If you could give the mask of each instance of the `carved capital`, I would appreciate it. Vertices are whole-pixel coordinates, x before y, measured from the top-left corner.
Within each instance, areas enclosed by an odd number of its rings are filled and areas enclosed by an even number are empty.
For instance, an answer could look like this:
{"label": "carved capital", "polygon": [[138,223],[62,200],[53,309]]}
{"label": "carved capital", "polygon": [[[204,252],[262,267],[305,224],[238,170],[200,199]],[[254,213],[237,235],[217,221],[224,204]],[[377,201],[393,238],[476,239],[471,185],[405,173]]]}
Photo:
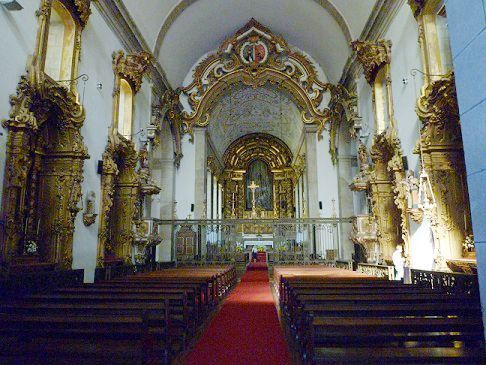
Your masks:
{"label": "carved capital", "polygon": [[373,142],[370,150],[370,154],[371,158],[374,163],[381,162],[388,163],[391,159],[393,155],[394,150],[392,145],[388,137],[385,133],[381,133],[374,136]]}
{"label": "carved capital", "polygon": [[76,12],[76,14],[80,21],[82,27],[84,28],[87,23],[88,20],[91,13],[90,4],[91,4],[91,0],[70,0],[70,2],[74,3],[74,8]]}
{"label": "carved capital", "polygon": [[418,18],[422,12],[422,11],[425,6],[426,0],[408,0],[408,3],[411,8],[413,14],[415,18]]}
{"label": "carved capital", "polygon": [[130,81],[134,87],[134,91],[138,92],[141,86],[143,77],[152,61],[152,56],[149,52],[143,51],[126,55],[122,49],[112,54],[113,62],[113,67],[115,74]]}
{"label": "carved capital", "polygon": [[459,115],[454,77],[453,71],[445,76],[429,83],[422,88],[422,94],[417,102],[416,109],[418,116],[424,124],[430,123],[443,124],[450,122],[454,123],[458,123],[459,119]]}
{"label": "carved capital", "polygon": [[385,64],[390,63],[391,45],[391,41],[387,40],[379,40],[376,42],[355,40],[350,44],[352,49],[356,54],[358,60],[364,70],[365,77],[369,84],[373,83],[378,72]]}

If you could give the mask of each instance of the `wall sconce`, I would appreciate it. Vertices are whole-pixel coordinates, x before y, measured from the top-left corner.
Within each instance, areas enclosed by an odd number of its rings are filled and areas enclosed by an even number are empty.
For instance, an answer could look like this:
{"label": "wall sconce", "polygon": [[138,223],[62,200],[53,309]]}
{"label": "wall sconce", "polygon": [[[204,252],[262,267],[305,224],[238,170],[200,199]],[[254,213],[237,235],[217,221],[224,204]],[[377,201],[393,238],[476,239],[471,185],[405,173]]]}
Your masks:
{"label": "wall sconce", "polygon": [[1,5],[7,9],[9,11],[19,11],[23,9],[22,5],[21,5],[15,0],[0,0],[0,5]]}
{"label": "wall sconce", "polygon": [[85,209],[83,213],[83,222],[85,226],[89,226],[93,224],[96,220],[97,215],[95,212],[95,207],[96,197],[94,192],[90,191],[87,195]]}
{"label": "wall sconce", "polygon": [[157,129],[157,126],[153,124],[149,124],[147,127],[147,139],[148,137],[149,141],[153,141],[155,138],[156,133]]}
{"label": "wall sconce", "polygon": [[96,86],[99,91],[101,91],[103,88],[103,84],[99,82]]}

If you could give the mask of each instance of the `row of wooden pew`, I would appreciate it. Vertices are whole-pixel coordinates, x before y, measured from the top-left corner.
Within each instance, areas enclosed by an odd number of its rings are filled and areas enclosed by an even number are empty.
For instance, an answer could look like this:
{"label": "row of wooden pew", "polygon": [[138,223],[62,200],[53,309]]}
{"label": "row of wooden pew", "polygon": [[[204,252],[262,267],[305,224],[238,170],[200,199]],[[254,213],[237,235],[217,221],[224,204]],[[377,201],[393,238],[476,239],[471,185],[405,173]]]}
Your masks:
{"label": "row of wooden pew", "polygon": [[194,335],[196,330],[218,303],[237,282],[235,267],[230,266],[167,269],[113,280],[66,288],[13,300],[4,300],[0,305],[0,364],[32,363],[37,364],[168,364],[173,356],[184,349],[188,340]]}
{"label": "row of wooden pew", "polygon": [[[352,274],[348,277],[337,269],[315,268],[312,273],[293,273],[287,268],[285,273],[277,268],[275,275],[281,308],[289,333],[304,363],[318,364],[322,363],[371,364],[379,363],[474,364],[486,364],[480,303],[477,297],[452,295],[430,289],[379,279]],[[317,275],[320,269],[323,275]]]}

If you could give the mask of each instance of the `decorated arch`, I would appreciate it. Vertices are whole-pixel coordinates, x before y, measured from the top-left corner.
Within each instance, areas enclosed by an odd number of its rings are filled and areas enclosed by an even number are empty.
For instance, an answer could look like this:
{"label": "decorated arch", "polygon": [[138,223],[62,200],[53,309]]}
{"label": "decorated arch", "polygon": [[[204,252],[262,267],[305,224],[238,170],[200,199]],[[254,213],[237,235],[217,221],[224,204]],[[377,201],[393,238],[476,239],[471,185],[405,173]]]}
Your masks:
{"label": "decorated arch", "polygon": [[[192,83],[179,89],[182,99],[187,98],[189,108],[182,113],[183,121],[186,131],[191,134],[194,126],[205,126],[209,123],[212,107],[220,96],[239,83],[256,88],[267,84],[271,84],[288,91],[300,109],[302,122],[306,124],[314,124],[318,126],[318,132],[321,133],[327,122],[331,122],[343,110],[349,108],[349,102],[343,100],[343,96],[350,96],[342,85],[335,85],[321,81],[318,76],[316,68],[306,55],[295,49],[291,49],[283,38],[273,33],[255,20],[251,19],[248,23],[230,38],[222,43],[217,52],[210,55],[198,64],[194,71]],[[330,93],[328,99],[337,101],[333,109],[326,107],[324,101],[326,93]]]}

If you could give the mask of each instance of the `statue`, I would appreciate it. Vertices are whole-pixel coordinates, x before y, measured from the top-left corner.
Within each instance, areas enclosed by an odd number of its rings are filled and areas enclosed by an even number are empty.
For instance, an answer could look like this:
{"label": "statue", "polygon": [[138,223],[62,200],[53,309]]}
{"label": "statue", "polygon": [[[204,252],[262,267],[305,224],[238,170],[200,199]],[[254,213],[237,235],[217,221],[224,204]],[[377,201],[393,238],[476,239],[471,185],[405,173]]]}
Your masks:
{"label": "statue", "polygon": [[395,280],[402,280],[404,276],[404,265],[405,261],[402,255],[403,249],[401,245],[396,245],[396,249],[392,255],[392,260],[395,267],[395,268],[396,273]]}

